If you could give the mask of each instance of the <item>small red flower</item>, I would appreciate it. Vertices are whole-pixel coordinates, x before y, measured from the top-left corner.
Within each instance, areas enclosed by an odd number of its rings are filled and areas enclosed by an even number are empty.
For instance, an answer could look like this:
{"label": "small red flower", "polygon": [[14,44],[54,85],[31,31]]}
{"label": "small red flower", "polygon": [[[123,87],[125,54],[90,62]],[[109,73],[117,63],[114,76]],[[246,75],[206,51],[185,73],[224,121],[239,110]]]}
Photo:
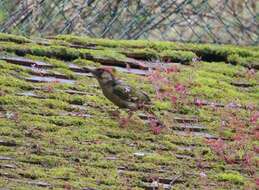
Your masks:
{"label": "small red flower", "polygon": [[181,94],[184,94],[186,91],[186,89],[184,85],[180,84],[176,84],[174,87],[177,92]]}
{"label": "small red flower", "polygon": [[259,132],[257,131],[255,131],[255,135],[254,135],[256,140],[259,140]]}
{"label": "small red flower", "polygon": [[256,178],[255,181],[257,188],[259,185],[259,178]]}
{"label": "small red flower", "polygon": [[252,124],[256,124],[257,120],[258,122],[259,116],[259,112],[256,112],[251,116],[250,121]]}
{"label": "small red flower", "polygon": [[151,127],[151,132],[152,130],[153,134],[157,135],[161,133],[162,128],[160,127]]}
{"label": "small red flower", "polygon": [[174,105],[177,101],[177,97],[176,96],[172,96],[171,99],[171,101]]}
{"label": "small red flower", "polygon": [[199,99],[195,99],[194,102],[195,105],[199,107],[200,107],[205,103],[203,101]]}
{"label": "small red flower", "polygon": [[177,66],[175,65],[172,66],[168,68],[166,68],[166,73],[169,73],[167,74],[174,72],[179,72],[179,70]]}

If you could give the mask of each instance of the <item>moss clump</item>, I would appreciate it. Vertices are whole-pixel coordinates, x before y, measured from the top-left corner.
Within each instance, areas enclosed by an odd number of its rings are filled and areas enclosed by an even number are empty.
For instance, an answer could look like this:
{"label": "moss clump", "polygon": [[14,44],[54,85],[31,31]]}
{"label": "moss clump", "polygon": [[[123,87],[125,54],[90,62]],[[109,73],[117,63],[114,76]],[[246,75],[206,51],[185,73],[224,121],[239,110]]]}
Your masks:
{"label": "moss clump", "polygon": [[64,180],[70,179],[74,179],[75,177],[74,172],[75,174],[75,170],[74,168],[64,167],[58,167],[51,169],[49,172],[49,174],[55,178],[66,179]]}
{"label": "moss clump", "polygon": [[159,54],[158,52],[150,48],[132,49],[133,48],[128,49],[124,49],[116,48],[116,50],[125,55],[129,57],[135,58],[136,59],[147,60],[151,61],[149,60],[156,60],[160,59]]}
{"label": "moss clump", "polygon": [[173,163],[174,159],[175,158],[171,155],[167,155],[155,154],[149,154],[151,155],[144,156],[143,159],[144,162],[157,164],[160,163],[158,164],[168,165]]}
{"label": "moss clump", "polygon": [[[90,38],[86,37],[81,37],[66,35],[62,35],[57,37],[57,39],[62,40],[77,44],[84,45],[95,45],[107,47],[119,48],[123,48],[127,49],[124,51],[118,50],[122,53],[124,52],[125,55],[129,54],[134,54],[135,57],[141,57],[141,55],[146,59],[148,59],[144,57],[153,58],[157,58],[160,51],[162,57],[167,56],[171,57],[172,61],[176,60],[180,62],[188,63],[193,58],[200,57],[202,60],[212,62],[228,62],[232,64],[240,64],[246,66],[250,66],[254,68],[258,68],[258,64],[259,54],[256,47],[239,47],[231,45],[200,44],[182,43],[169,42],[149,41],[135,40],[129,41],[121,40],[99,39]],[[141,49],[134,49],[139,48]]]}
{"label": "moss clump", "polygon": [[41,165],[45,167],[54,167],[60,165],[68,163],[65,160],[55,156],[42,155],[38,155],[32,154],[28,156],[25,156],[18,158],[19,161],[27,163],[37,164]]}
{"label": "moss clump", "polygon": [[11,42],[0,42],[0,48],[8,52],[13,53],[14,53],[20,56],[24,56],[28,54],[39,56],[54,58],[56,58],[68,61],[74,60],[80,58],[93,60],[97,61],[101,61],[107,59],[123,61],[126,57],[123,55],[113,50],[108,49],[104,50],[97,50],[81,49],[71,48],[63,46],[57,45],[46,46],[42,46],[35,44],[21,44],[23,45],[13,43]]}
{"label": "moss clump", "polygon": [[10,87],[15,87],[17,91],[17,89],[29,90],[33,87],[27,83],[23,80],[16,78],[9,74],[5,73],[3,74],[1,74],[0,79],[0,84],[1,86]]}
{"label": "moss clump", "polygon": [[173,107],[172,106],[171,102],[167,101],[155,101],[154,104],[156,109],[161,110],[169,110]]}
{"label": "moss clump", "polygon": [[70,66],[66,63],[57,59],[47,57],[41,56],[37,56],[29,54],[30,55],[26,55],[25,57],[36,61],[41,61],[46,63],[49,64],[53,65],[53,67],[57,68],[61,68],[68,69],[69,67]]}
{"label": "moss clump", "polygon": [[245,179],[240,173],[236,172],[223,172],[225,173],[220,173],[216,175],[217,180],[220,181],[227,181],[237,184],[244,184],[245,180]]}
{"label": "moss clump", "polygon": [[198,57],[196,55],[196,54],[190,51],[173,50],[165,50],[160,53],[160,57],[164,60],[170,61],[173,62],[177,62],[185,64],[189,64],[193,60]]}
{"label": "moss clump", "polygon": [[147,46],[149,43],[148,41],[142,40],[134,40],[130,41],[126,40],[115,40],[105,39],[101,39],[86,37],[81,37],[70,35],[60,35],[55,38],[57,39],[70,42],[75,44],[88,46],[91,45],[96,45],[108,47],[121,47],[121,48],[125,47],[138,48]]}
{"label": "moss clump", "polygon": [[259,69],[259,56],[255,57],[243,57],[237,54],[232,54],[227,57],[227,61],[232,64],[239,64],[243,66],[249,67],[250,68]]}
{"label": "moss clump", "polygon": [[31,42],[31,40],[25,37],[21,36],[14,35],[10,34],[0,33],[0,41],[6,41],[18,43],[27,43]]}
{"label": "moss clump", "polygon": [[82,59],[80,58],[75,60],[74,59],[73,63],[80,66],[96,67],[100,67],[102,65],[100,63],[92,61],[86,59]]}

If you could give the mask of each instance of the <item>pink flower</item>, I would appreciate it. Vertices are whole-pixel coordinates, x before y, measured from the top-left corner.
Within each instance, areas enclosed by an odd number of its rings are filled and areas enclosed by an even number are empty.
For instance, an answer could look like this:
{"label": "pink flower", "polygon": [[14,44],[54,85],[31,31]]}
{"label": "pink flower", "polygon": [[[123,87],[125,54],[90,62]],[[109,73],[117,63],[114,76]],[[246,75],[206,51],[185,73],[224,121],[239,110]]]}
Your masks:
{"label": "pink flower", "polygon": [[259,116],[259,112],[256,112],[251,116],[250,121],[252,124],[256,124],[257,120],[258,122]]}
{"label": "pink flower", "polygon": [[151,132],[152,130],[153,134],[157,135],[161,133],[162,128],[160,127],[151,127]]}
{"label": "pink flower", "polygon": [[203,105],[205,103],[203,101],[199,99],[195,99],[194,102],[195,105],[199,107]]}
{"label": "pink flower", "polygon": [[237,134],[232,138],[236,141],[240,141],[244,140],[245,136],[244,138],[243,134]]}
{"label": "pink flower", "polygon": [[256,178],[255,181],[257,188],[259,185],[259,178]]}
{"label": "pink flower", "polygon": [[256,140],[259,140],[259,132],[255,131],[255,135],[254,135]]}
{"label": "pink flower", "polygon": [[259,151],[259,146],[254,145],[256,146],[254,146],[254,150],[258,155]]}
{"label": "pink flower", "polygon": [[186,91],[186,89],[184,85],[180,84],[176,84],[174,87],[177,92],[181,94],[184,94]]}
{"label": "pink flower", "polygon": [[218,140],[211,139],[213,140],[209,140],[207,141],[208,143],[214,151],[218,153],[222,153],[223,151],[226,147],[226,146],[223,140],[221,139],[216,139]]}
{"label": "pink flower", "polygon": [[172,96],[171,99],[171,101],[174,105],[177,101],[177,97],[176,96]]}
{"label": "pink flower", "polygon": [[177,66],[175,65],[172,66],[168,68],[166,68],[166,73],[178,72],[179,70]]}

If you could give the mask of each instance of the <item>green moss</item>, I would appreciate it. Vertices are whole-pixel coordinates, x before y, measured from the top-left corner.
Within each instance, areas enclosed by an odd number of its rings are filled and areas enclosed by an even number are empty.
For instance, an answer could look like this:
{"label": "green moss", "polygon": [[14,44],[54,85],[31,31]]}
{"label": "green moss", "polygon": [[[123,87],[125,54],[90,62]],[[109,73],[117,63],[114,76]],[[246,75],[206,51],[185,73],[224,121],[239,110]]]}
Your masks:
{"label": "green moss", "polygon": [[20,171],[19,174],[20,175],[26,178],[29,178],[34,180],[37,179],[47,177],[46,171],[45,171],[46,169],[38,167],[34,167],[32,168],[28,168],[30,169]]}
{"label": "green moss", "polygon": [[[243,189],[253,178],[240,175],[248,171],[240,165],[228,165],[210,148],[204,138],[190,132],[185,131],[188,135],[180,135],[174,130],[179,130],[175,117],[198,117],[200,124],[205,127],[204,132],[226,138],[230,138],[237,132],[231,127],[221,127],[221,118],[225,118],[226,113],[238,116],[246,123],[251,115],[251,110],[206,106],[196,107],[192,101],[197,98],[211,102],[228,103],[232,101],[245,105],[249,103],[256,105],[259,93],[256,85],[258,74],[248,75],[246,65],[240,62],[257,58],[257,48],[231,46],[175,43],[169,42],[134,41],[101,39],[95,39],[80,37],[63,36],[58,40],[51,40],[48,46],[32,43],[22,43],[7,41],[0,42],[1,54],[7,56],[17,56],[13,54],[5,54],[9,51],[36,61],[41,61],[54,65],[47,71],[52,74],[58,73],[75,80],[74,84],[50,83],[34,83],[26,81],[23,77],[30,77],[30,70],[21,66],[0,61],[0,142],[17,142],[15,146],[7,146],[3,143],[0,147],[1,159],[7,159],[1,161],[1,175],[12,174],[14,181],[8,184],[0,179],[0,185],[12,189],[37,189],[35,185],[26,184],[19,181],[42,181],[50,183],[53,189],[64,189],[64,184],[69,185],[74,189],[79,189],[90,187],[97,189],[139,189],[143,186],[142,182],[154,176],[161,178],[170,178],[175,175],[185,173],[200,174],[201,169],[197,165],[197,159],[205,167],[209,166],[206,182],[215,184],[224,189]],[[150,127],[137,115],[149,113],[141,110],[135,112],[128,126],[122,129],[119,124],[120,119],[127,116],[127,110],[121,111],[119,117],[113,116],[110,112],[118,108],[105,98],[98,86],[96,79],[89,77],[79,76],[68,67],[68,61],[73,60],[74,64],[81,66],[99,67],[101,62],[105,59],[109,60],[111,65],[114,61],[122,61],[128,56],[146,60],[155,59],[163,60],[167,56],[172,60],[187,63],[197,56],[212,62],[195,62],[187,66],[182,64],[179,68],[180,72],[173,72],[165,76],[170,80],[172,85],[183,84],[186,88],[186,97],[181,97],[182,102],[172,105],[170,101],[157,101],[155,97],[155,90],[146,77],[118,72],[117,75],[128,83],[147,92],[153,101],[153,109],[158,118],[168,126],[158,135],[153,134]],[[201,189],[205,186],[187,174],[183,178],[183,182],[174,184],[175,189]],[[236,158],[240,160],[246,152],[252,150],[258,143],[252,138],[247,138],[247,144],[237,152]],[[253,85],[249,87],[238,87],[231,83],[234,81],[243,81]],[[16,94],[28,91],[34,93],[40,97],[19,96]],[[86,48],[71,48],[71,43],[82,45]],[[84,93],[71,94],[66,90],[76,90]],[[17,168],[6,168],[5,164],[15,164]],[[244,128],[248,132],[256,126],[252,125]],[[87,48],[87,46],[95,46],[96,50]],[[143,152],[144,156],[136,156],[139,152]],[[228,172],[229,168],[240,172]],[[12,179],[4,175],[7,180]],[[257,158],[252,158],[254,163]],[[231,62],[232,58],[237,60]]]}
{"label": "green moss", "polygon": [[76,126],[80,126],[84,124],[85,122],[86,121],[82,118],[75,117],[69,116],[52,116],[47,118],[49,122],[59,126],[72,126],[72,125]]}
{"label": "green moss", "polygon": [[240,66],[235,66],[228,64],[227,64],[224,62],[209,62],[211,63],[205,62],[200,62],[195,65],[203,72],[209,72],[207,73],[213,75],[217,78],[227,77],[229,80],[229,78],[233,78],[239,75],[243,72],[244,72],[244,68]]}
{"label": "green moss", "polygon": [[106,59],[121,60],[125,59],[125,56],[115,51],[111,50],[96,50],[82,49],[70,48],[62,46],[55,45],[49,46],[42,46],[34,44],[30,44],[26,45],[26,44],[21,45],[9,42],[8,43],[4,42],[0,42],[0,48],[8,52],[13,52],[17,54],[18,55],[23,56],[27,54],[33,54],[31,55],[50,57],[57,58],[69,61],[74,60],[80,58],[93,60]]}
{"label": "green moss", "polygon": [[244,184],[245,180],[243,176],[240,173],[236,172],[223,172],[225,173],[220,173],[216,175],[217,180],[220,181],[227,181],[237,184]]}
{"label": "green moss", "polygon": [[71,96],[69,101],[71,104],[82,105],[84,104],[84,98],[82,96],[78,95],[73,95],[75,96]]}
{"label": "green moss", "polygon": [[245,66],[251,68],[259,69],[259,56],[253,57],[243,57],[237,54],[232,54],[228,56],[227,61],[230,63],[235,64],[239,64],[243,66]]}
{"label": "green moss", "polygon": [[174,159],[173,159],[172,155],[167,155],[153,154],[149,154],[151,155],[144,156],[143,161],[146,162],[150,162],[156,164],[160,163],[159,164],[167,165],[171,163]]}
{"label": "green moss", "polygon": [[100,39],[85,37],[81,37],[70,35],[60,35],[56,37],[57,39],[67,41],[75,44],[82,45],[86,45],[84,46],[91,45],[98,45],[108,47],[130,47],[135,48],[142,47],[146,46],[149,42],[148,41],[140,40],[135,41],[119,40],[113,41],[115,40],[105,39]]}
{"label": "green moss", "polygon": [[62,69],[60,68],[67,69],[69,68],[69,65],[64,62],[57,59],[50,58],[41,56],[30,55],[26,55],[25,57],[36,61],[41,61],[45,63],[53,65],[53,66]]}
{"label": "green moss", "polygon": [[68,179],[75,179],[75,173],[76,173],[75,169],[68,166],[69,167],[58,167],[54,168],[49,171],[49,175],[53,176],[55,178]]}
{"label": "green moss", "polygon": [[10,34],[0,33],[0,41],[7,41],[19,43],[27,43],[31,42],[31,40],[25,37],[21,36],[14,35]]}
{"label": "green moss", "polygon": [[165,50],[160,53],[160,57],[162,57],[162,59],[173,62],[177,62],[181,63],[188,64],[197,57],[195,53],[189,51],[173,50]]}
{"label": "green moss", "polygon": [[50,156],[44,155],[45,156],[36,155],[30,154],[32,155],[25,156],[18,158],[19,161],[27,163],[37,164],[41,165],[45,167],[54,167],[59,165],[66,164],[66,162],[65,160],[54,156]]}
{"label": "green moss", "polygon": [[[25,80],[21,80],[20,77],[22,77],[23,74],[22,74],[18,76],[14,76],[17,74],[14,74],[5,72],[1,74],[0,79],[0,85],[3,86],[10,87],[14,87],[18,89],[29,90],[33,87],[32,86],[24,81]],[[29,75],[25,75],[24,73],[24,76],[28,76]],[[2,71],[4,71],[3,69]]]}
{"label": "green moss", "polygon": [[101,64],[97,62],[95,62],[88,60],[79,58],[79,59],[74,60],[73,63],[80,66],[86,66],[93,67],[97,67],[101,66]]}
{"label": "green moss", "polygon": [[[157,51],[162,52],[161,56],[171,56],[172,61],[175,60],[186,63],[191,61],[193,57],[196,58],[196,55],[205,61],[210,61],[219,62],[221,61],[228,62],[235,64],[239,64],[247,66],[258,67],[258,62],[259,54],[256,47],[239,47],[231,45],[198,44],[167,42],[152,41],[134,40],[130,41],[122,40],[98,39],[91,38],[87,37],[80,37],[68,35],[62,35],[57,37],[57,39],[67,41],[73,43],[87,46],[88,45],[95,45],[107,47],[124,48],[128,49],[126,52],[128,51],[134,54],[135,52],[135,56],[142,55],[144,57],[157,58]],[[128,50],[132,48],[142,48],[139,50]]]}
{"label": "green moss", "polygon": [[[0,119],[0,124],[1,128],[0,129],[0,135],[3,136],[18,137],[23,137],[23,136],[18,129],[16,129],[11,126],[7,127],[9,126],[1,126],[2,124],[1,123],[2,123]],[[8,122],[7,122],[8,124],[10,123]]]}
{"label": "green moss", "polygon": [[171,102],[167,101],[154,101],[154,105],[156,109],[161,110],[169,110],[173,107],[172,106]]}

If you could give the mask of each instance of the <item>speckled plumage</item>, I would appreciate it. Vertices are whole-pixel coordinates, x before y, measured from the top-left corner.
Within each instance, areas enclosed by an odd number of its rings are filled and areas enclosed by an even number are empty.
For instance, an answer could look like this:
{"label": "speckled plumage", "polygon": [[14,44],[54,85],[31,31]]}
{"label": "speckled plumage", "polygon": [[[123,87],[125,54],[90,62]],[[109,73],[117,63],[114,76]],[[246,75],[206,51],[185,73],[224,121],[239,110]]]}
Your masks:
{"label": "speckled plumage", "polygon": [[150,104],[150,99],[147,94],[140,90],[136,89],[115,77],[115,76],[112,69],[103,67],[102,68],[98,68],[94,70],[90,70],[97,79],[103,92],[104,96],[120,108],[125,108],[133,110],[139,109],[144,107]]}

